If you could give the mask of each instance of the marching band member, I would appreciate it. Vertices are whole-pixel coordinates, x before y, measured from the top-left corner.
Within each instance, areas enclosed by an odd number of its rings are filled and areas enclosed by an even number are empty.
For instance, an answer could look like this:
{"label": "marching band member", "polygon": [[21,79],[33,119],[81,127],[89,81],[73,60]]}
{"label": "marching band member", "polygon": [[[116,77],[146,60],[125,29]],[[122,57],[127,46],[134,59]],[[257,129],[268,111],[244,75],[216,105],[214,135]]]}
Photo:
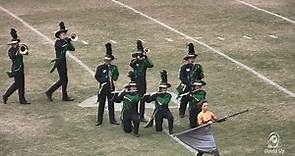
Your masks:
{"label": "marching band member", "polygon": [[98,93],[98,97],[97,101],[99,102],[98,109],[97,118],[97,122],[96,126],[97,126],[101,125],[103,120],[103,116],[106,98],[107,98],[108,102],[108,107],[109,119],[111,124],[119,125],[115,119],[114,112],[114,104],[112,100],[113,95],[111,92],[115,90],[114,82],[112,82],[117,80],[119,75],[118,69],[116,65],[111,64],[112,62],[115,58],[112,54],[112,47],[111,43],[106,43],[105,45],[106,49],[106,53],[104,59],[104,64],[98,66],[96,70],[95,77],[95,78],[98,82],[100,84],[100,88]]}
{"label": "marching band member", "polygon": [[62,100],[65,101],[72,101],[75,99],[68,96],[67,91],[68,78],[67,73],[66,53],[68,51],[75,51],[75,49],[71,42],[71,37],[70,39],[67,35],[67,31],[68,31],[65,27],[64,22],[60,22],[59,25],[60,29],[55,33],[55,37],[57,38],[54,45],[56,54],[56,59],[55,59],[50,62],[54,62],[54,65],[50,72],[52,73],[55,69],[56,68],[58,72],[59,78],[60,79],[56,82],[45,92],[47,97],[49,101],[52,101],[52,95],[61,85],[62,87]]}
{"label": "marching band member", "polygon": [[141,98],[141,95],[138,93],[137,89],[137,85],[135,82],[135,76],[133,72],[131,71],[130,71],[128,76],[129,76],[131,80],[125,87],[126,90],[120,93],[121,94],[116,93],[113,100],[118,103],[122,102],[123,100],[123,107],[121,113],[121,122],[123,126],[123,130],[127,133],[131,133],[133,131],[134,136],[139,137],[139,132],[138,134],[139,128],[140,120],[137,106]]}
{"label": "marching band member", "polygon": [[[192,83],[196,80],[200,80],[204,78],[203,70],[201,65],[194,62],[197,56],[197,55],[195,52],[193,43],[189,43],[188,46],[188,53],[184,58],[184,59],[187,63],[181,66],[179,76],[180,81],[181,79],[181,83],[178,85],[177,90],[179,94],[185,93],[190,91]],[[182,96],[180,102],[179,114],[182,119],[184,117],[188,101],[189,101],[189,96]]]}
{"label": "marching band member", "polygon": [[[147,68],[151,68],[154,66],[150,59],[148,58],[147,54],[148,50],[144,48],[141,40],[137,40],[137,51],[134,53],[132,55],[133,58],[130,63],[130,67],[132,67],[135,74],[135,80],[139,94],[142,96],[146,93],[146,72]],[[140,119],[142,122],[146,122],[145,117],[144,119],[145,107],[145,103],[144,101],[140,101]]]}
{"label": "marching band member", "polygon": [[[155,123],[156,131],[162,131],[162,129],[163,119],[165,118],[168,120],[169,134],[173,134],[173,116],[171,112],[168,107],[169,104],[171,100],[172,96],[168,91],[167,93],[167,89],[171,87],[171,85],[172,84],[168,83],[167,77],[167,73],[164,69],[161,73],[161,82],[159,88],[159,92],[157,92],[153,94],[146,97],[142,97],[147,100],[146,101],[150,103],[150,102],[155,101],[155,110],[153,114],[153,116],[150,122],[151,122],[152,125],[153,119],[154,117],[155,119]],[[148,125],[145,127],[149,127]]]}
{"label": "marching band member", "polygon": [[24,70],[23,55],[19,53],[20,49],[19,45],[20,39],[18,39],[17,33],[15,29],[11,28],[11,32],[10,33],[12,37],[12,40],[7,44],[11,46],[8,51],[8,55],[12,62],[11,71],[12,72],[7,72],[8,75],[11,79],[12,77],[14,78],[14,82],[7,90],[2,97],[4,105],[5,104],[7,104],[8,97],[12,94],[17,90],[18,90],[20,104],[31,104],[26,100],[25,95],[25,83]]}
{"label": "marching band member", "polygon": [[202,100],[206,99],[206,92],[203,87],[207,84],[204,81],[200,80],[197,81],[195,81],[192,85],[192,90],[190,94],[189,101],[189,115],[190,127],[192,128],[197,127],[198,123],[197,122],[197,117],[200,112],[201,112],[201,108],[199,104]]}

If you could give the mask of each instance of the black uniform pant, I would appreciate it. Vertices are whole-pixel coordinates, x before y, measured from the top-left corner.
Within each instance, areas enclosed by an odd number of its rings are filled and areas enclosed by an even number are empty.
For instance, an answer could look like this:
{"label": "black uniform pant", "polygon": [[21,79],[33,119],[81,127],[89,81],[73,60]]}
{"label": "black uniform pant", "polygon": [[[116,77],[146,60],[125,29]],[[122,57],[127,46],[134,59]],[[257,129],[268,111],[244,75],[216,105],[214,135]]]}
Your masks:
{"label": "black uniform pant", "polygon": [[140,119],[137,111],[133,110],[125,110],[123,113],[123,121],[122,119],[123,125],[123,130],[127,133],[131,133],[132,131],[132,129],[134,134],[138,134],[139,129]]}
{"label": "black uniform pant", "polygon": [[179,115],[185,115],[185,110],[186,112],[187,105],[189,101],[189,96],[183,96],[182,98],[181,96],[179,111]]}
{"label": "black uniform pant", "polygon": [[97,123],[102,123],[103,119],[103,115],[105,106],[106,98],[108,101],[108,107],[109,121],[111,122],[115,122],[114,111],[114,102],[112,100],[113,94],[110,93],[110,91],[104,91],[106,92],[101,92],[99,96],[98,112],[97,115]]}
{"label": "black uniform pant", "polygon": [[68,78],[67,74],[67,70],[66,65],[62,65],[61,67],[61,65],[57,67],[58,74],[59,76],[59,80],[52,85],[47,91],[47,92],[51,94],[57,90],[58,88],[62,86],[62,97],[63,99],[68,97],[67,90]]}
{"label": "black uniform pant", "polygon": [[163,109],[161,109],[157,110],[157,111],[155,115],[155,123],[156,131],[162,131],[163,127],[162,129],[163,120],[165,117],[168,121],[169,132],[170,131],[174,130],[173,129],[173,118],[172,114],[169,109],[165,108]]}
{"label": "black uniform pant", "polygon": [[189,114],[190,128],[194,128],[198,126],[197,117],[198,115],[201,111],[201,109],[195,106],[194,107],[190,107],[189,110]]}
{"label": "black uniform pant", "polygon": [[25,71],[21,70],[14,76],[14,83],[10,85],[10,86],[4,94],[3,96],[6,98],[7,98],[17,90],[18,90],[19,97],[19,101],[21,102],[25,102],[26,101],[25,96],[25,81],[24,72]]}
{"label": "black uniform pant", "polygon": [[[137,86],[138,92],[141,97],[146,93],[146,83],[144,80],[140,82],[137,82]],[[140,100],[139,105],[139,109],[140,119],[144,119],[145,109],[145,102],[144,100]]]}

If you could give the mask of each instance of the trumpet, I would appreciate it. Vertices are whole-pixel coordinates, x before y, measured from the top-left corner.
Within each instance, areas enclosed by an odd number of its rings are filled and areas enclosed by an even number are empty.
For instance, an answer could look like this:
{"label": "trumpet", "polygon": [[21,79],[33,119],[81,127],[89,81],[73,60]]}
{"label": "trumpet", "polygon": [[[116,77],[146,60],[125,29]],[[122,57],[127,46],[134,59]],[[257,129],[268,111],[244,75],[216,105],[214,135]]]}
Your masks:
{"label": "trumpet", "polygon": [[76,33],[72,33],[70,36],[71,41],[77,41],[78,39],[78,35]]}
{"label": "trumpet", "polygon": [[144,51],[146,53],[150,52],[150,49],[149,48],[145,48]]}
{"label": "trumpet", "polygon": [[29,55],[28,48],[28,47],[25,43],[21,43],[18,48],[16,55]]}

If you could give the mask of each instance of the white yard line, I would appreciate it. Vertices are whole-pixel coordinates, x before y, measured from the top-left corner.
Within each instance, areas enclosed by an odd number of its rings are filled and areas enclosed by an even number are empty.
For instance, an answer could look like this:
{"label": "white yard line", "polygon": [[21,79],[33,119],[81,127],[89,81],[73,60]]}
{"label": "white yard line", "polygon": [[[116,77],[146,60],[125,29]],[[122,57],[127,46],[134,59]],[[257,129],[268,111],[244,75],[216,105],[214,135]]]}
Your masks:
{"label": "white yard line", "polygon": [[259,78],[261,79],[268,84],[272,85],[273,86],[277,89],[287,94],[292,97],[295,97],[295,93],[292,92],[278,84],[274,82],[260,73],[256,71],[248,66],[234,59],[220,51],[210,46],[209,45],[194,38],[185,34],[186,33],[181,32],[162,22],[139,11],[123,3],[116,0],[110,0],[113,2],[138,14],[160,25],[166,28],[171,31],[176,33],[201,45],[220,55],[232,62],[247,70],[255,75]]}
{"label": "white yard line", "polygon": [[90,44],[86,41],[82,40],[81,40],[82,43],[86,45]]}
{"label": "white yard line", "polygon": [[[20,22],[28,28],[35,32],[37,34],[42,37],[49,42],[53,44],[54,42],[53,40],[48,37],[32,26],[19,17],[8,10],[4,8],[1,6],[0,5],[0,9],[4,12],[8,14]],[[70,53],[67,53],[67,55],[71,58],[77,63],[81,66],[88,72],[93,76],[94,75],[94,71],[91,69],[89,67],[76,57]]]}
{"label": "white yard line", "polygon": [[117,44],[117,42],[113,40],[110,40],[110,42],[114,43],[112,44]]}
{"label": "white yard line", "polygon": [[253,5],[240,0],[234,0],[248,6],[253,8],[254,9],[261,11],[274,16],[280,18],[293,24],[295,24],[295,21],[288,18],[272,12],[266,10],[255,6]]}

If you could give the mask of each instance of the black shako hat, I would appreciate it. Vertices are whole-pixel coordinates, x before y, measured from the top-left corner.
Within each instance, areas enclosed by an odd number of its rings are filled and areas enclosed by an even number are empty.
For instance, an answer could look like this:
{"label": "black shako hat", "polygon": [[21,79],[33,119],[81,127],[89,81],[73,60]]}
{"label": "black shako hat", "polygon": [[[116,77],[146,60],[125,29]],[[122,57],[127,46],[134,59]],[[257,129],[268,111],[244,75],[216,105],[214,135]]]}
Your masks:
{"label": "black shako hat", "polygon": [[159,87],[162,88],[169,88],[172,86],[170,85],[172,84],[168,83],[168,79],[167,78],[168,74],[166,70],[164,70],[160,72],[161,77],[161,81]]}
{"label": "black shako hat", "polygon": [[65,32],[66,34],[68,30],[66,29],[65,28],[64,22],[62,20],[59,24],[60,29],[55,32],[55,37],[58,38],[59,38],[60,33]]}
{"label": "black shako hat", "polygon": [[134,57],[134,58],[138,56],[142,57],[143,55],[144,49],[143,45],[143,41],[140,39],[139,38],[136,42],[137,48],[136,52],[132,53],[132,57]]}
{"label": "black shako hat", "polygon": [[112,54],[112,47],[111,42],[110,44],[109,42],[105,44],[106,52],[104,59],[109,60],[111,61],[115,59],[115,58]]}
{"label": "black shako hat", "polygon": [[125,88],[129,89],[131,86],[135,86],[136,88],[135,75],[133,71],[129,71],[128,76],[130,78],[130,82],[127,84],[126,84],[124,88]]}
{"label": "black shako hat", "polygon": [[188,53],[184,58],[184,60],[188,60],[190,58],[194,58],[194,60],[197,56],[197,53],[196,55],[193,43],[190,43],[186,46],[188,46]]}
{"label": "black shako hat", "polygon": [[17,31],[13,28],[12,27],[10,33],[12,38],[10,42],[9,41],[8,45],[16,44],[20,42],[20,39],[18,39]]}

